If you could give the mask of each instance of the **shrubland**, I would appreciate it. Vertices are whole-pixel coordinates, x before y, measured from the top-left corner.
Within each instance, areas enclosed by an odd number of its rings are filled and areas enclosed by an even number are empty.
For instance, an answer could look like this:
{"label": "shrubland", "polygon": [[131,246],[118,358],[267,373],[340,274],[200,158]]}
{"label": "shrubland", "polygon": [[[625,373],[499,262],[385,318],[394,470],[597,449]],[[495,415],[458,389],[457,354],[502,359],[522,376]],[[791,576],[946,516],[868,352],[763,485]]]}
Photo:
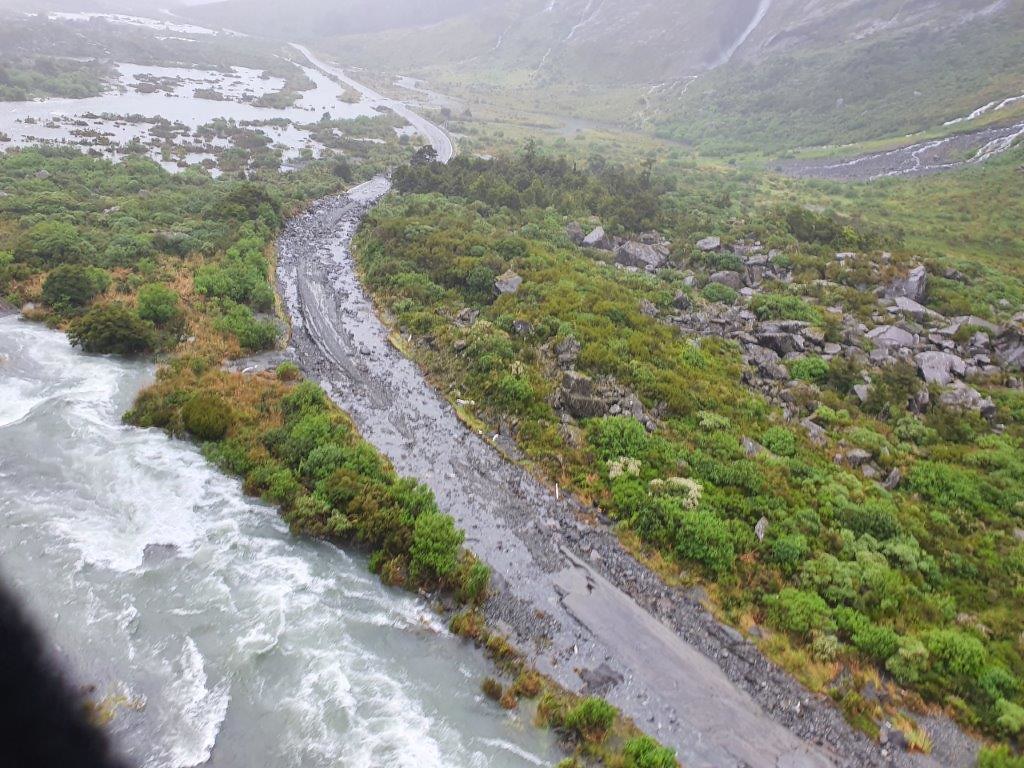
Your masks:
{"label": "shrubland", "polygon": [[[473,418],[514,437],[535,472],[591,501],[617,521],[624,541],[678,577],[709,583],[719,614],[743,628],[757,627],[765,650],[810,685],[832,694],[856,724],[875,734],[884,713],[861,697],[857,681],[882,674],[899,706],[938,702],[967,725],[1014,744],[1024,695],[1024,619],[1017,607],[1024,587],[1024,473],[1020,395],[1003,377],[977,383],[998,405],[992,422],[938,406],[921,413],[909,408],[907,392],[918,387],[916,372],[896,366],[881,372],[866,402],[852,394],[861,372],[848,361],[803,357],[790,373],[804,382],[825,439],[818,445],[799,423],[785,420],[779,408],[743,383],[743,365],[736,343],[719,337],[686,335],[665,321],[681,298],[696,306],[733,297],[701,294],[683,279],[684,271],[728,269],[728,254],[703,254],[692,245],[705,235],[765,244],[792,265],[799,292],[769,289],[750,303],[750,311],[765,319],[803,320],[828,335],[834,318],[822,308],[839,303],[850,316],[871,316],[874,294],[834,281],[836,250],[892,251],[896,264],[912,259],[904,231],[879,221],[803,207],[774,194],[743,210],[697,169],[671,177],[604,164],[591,168],[549,156],[532,146],[517,156],[490,161],[458,158],[448,166],[414,167],[396,173],[397,195],[370,213],[355,248],[364,279],[397,327],[416,341],[411,351],[437,386]],[[673,242],[670,264],[654,274],[614,268],[606,251],[579,248],[565,233],[571,221],[600,223],[611,233],[634,236],[655,227]],[[567,375],[557,356],[575,345],[574,371],[636,396],[645,415],[595,413],[571,417],[563,406]],[[982,265],[1007,303],[973,303],[971,312],[1003,319],[1021,307],[1017,265]],[[904,479],[891,489],[836,457],[855,447]],[[495,279],[510,271],[523,278],[516,292],[495,291]],[[857,281],[875,285],[884,277],[853,267]],[[936,249],[931,263],[962,263]],[[908,196],[907,187],[862,193]],[[939,280],[936,301],[948,302]]]}

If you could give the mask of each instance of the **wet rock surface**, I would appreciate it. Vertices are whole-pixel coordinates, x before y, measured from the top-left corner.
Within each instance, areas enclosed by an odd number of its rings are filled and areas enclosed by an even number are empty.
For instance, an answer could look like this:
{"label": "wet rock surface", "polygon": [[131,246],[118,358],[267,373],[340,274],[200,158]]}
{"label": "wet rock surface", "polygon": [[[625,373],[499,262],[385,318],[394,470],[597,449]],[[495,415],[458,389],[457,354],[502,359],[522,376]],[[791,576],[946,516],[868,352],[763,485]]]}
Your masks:
{"label": "wet rock surface", "polygon": [[[289,223],[279,242],[278,280],[292,321],[295,356],[306,374],[316,381],[352,416],[364,435],[390,458],[400,473],[421,479],[435,491],[440,505],[467,531],[467,545],[493,568],[496,595],[488,604],[489,618],[529,654],[539,669],[574,691],[598,690],[648,732],[675,748],[686,766],[933,766],[956,763],[886,749],[853,730],[829,701],[811,694],[767,660],[741,634],[718,623],[699,602],[700,592],[672,589],[623,550],[611,529],[574,499],[554,494],[459,421],[451,406],[432,390],[415,365],[396,351],[359,282],[348,247],[365,210],[387,190],[387,181],[379,178],[345,196],[324,199]],[[580,345],[566,342],[553,353],[563,365],[571,365]]]}

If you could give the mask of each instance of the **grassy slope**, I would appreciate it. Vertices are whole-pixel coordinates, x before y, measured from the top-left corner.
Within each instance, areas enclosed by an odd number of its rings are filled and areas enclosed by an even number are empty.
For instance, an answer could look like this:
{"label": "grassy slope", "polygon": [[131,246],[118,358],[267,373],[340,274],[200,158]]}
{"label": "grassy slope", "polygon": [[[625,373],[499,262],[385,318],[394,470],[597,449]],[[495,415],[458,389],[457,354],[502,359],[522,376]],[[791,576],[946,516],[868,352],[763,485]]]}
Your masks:
{"label": "grassy slope", "polygon": [[[936,660],[914,671],[902,666],[923,641],[934,659],[943,642],[987,645],[974,672],[986,679],[1002,664],[1012,677],[1024,673],[1015,603],[1021,588],[1022,547],[1011,536],[1021,517],[1020,442],[1024,421],[1019,394],[990,382],[1009,432],[997,437],[984,425],[937,410],[922,421],[906,416],[897,394],[882,413],[862,407],[839,384],[821,383],[829,445],[819,450],[739,381],[736,353],[729,345],[706,339],[696,347],[638,311],[643,299],[665,310],[681,283],[671,273],[659,279],[626,275],[567,245],[561,230],[565,217],[598,212],[606,226],[621,226],[632,214],[612,202],[626,185],[601,182],[611,200],[580,191],[559,199],[559,182],[549,178],[536,192],[525,180],[508,181],[543,207],[500,208],[492,200],[510,198],[486,167],[469,197],[484,200],[468,206],[453,196],[468,188],[443,174],[434,182],[450,196],[402,197],[375,212],[357,250],[368,281],[404,328],[424,340],[413,352],[442,390],[479,403],[475,418],[514,425],[518,442],[543,474],[596,500],[623,521],[628,539],[658,558],[671,575],[701,573],[715,581],[724,615],[744,627],[755,620],[786,630],[767,639],[763,647],[810,685],[833,693],[854,722],[871,732],[883,714],[858,694],[874,661],[914,692],[947,705],[966,722],[999,733],[997,701],[979,688]],[[970,262],[973,286],[965,290],[937,279],[930,302],[939,309],[1008,314],[1024,305],[1016,241],[980,262],[971,253],[995,245],[1012,224],[1014,210],[966,238],[930,225],[967,199],[977,207],[995,204],[1020,155],[974,173],[845,190],[723,170],[675,169],[677,191],[663,195],[655,222],[679,244],[713,231],[731,237],[754,235],[787,251],[800,266],[806,293],[823,276],[849,286],[818,298],[823,303],[849,304],[848,312],[865,312],[855,281],[884,278],[869,269],[848,277],[831,267],[831,250],[796,243],[773,223],[772,208],[780,202],[810,202],[863,213],[869,223],[907,226],[907,243],[896,255],[905,264],[927,243],[937,266]],[[649,408],[664,403],[662,426],[655,438],[612,436],[622,425],[583,422],[584,436],[567,437],[547,400],[559,384],[542,349],[571,333],[584,345],[577,368],[593,375],[611,375],[638,393]],[[702,485],[704,497],[696,513],[650,512],[645,483],[681,472]],[[867,447],[886,470],[897,465],[911,480],[893,495],[833,462],[832,455],[850,443]],[[526,281],[520,293],[492,301],[484,277],[512,266]],[[640,460],[640,483],[613,478],[609,462],[624,454]],[[845,606],[869,617],[868,626],[837,609],[841,650],[831,650],[829,610]],[[485,322],[464,330],[447,320],[465,305],[481,307]],[[775,445],[776,456],[745,457],[739,445],[744,435]],[[841,597],[832,568],[850,569],[858,596]],[[763,546],[749,536],[760,515],[769,517],[772,532]],[[512,320],[527,320],[534,329],[524,336],[510,333]],[[1009,309],[992,306],[999,294],[1013,302]],[[820,590],[829,609],[806,596]],[[853,683],[836,674],[842,666],[853,672]],[[895,546],[872,544],[866,530]],[[896,702],[913,703],[913,696],[897,693]],[[939,633],[958,623],[953,639]]]}

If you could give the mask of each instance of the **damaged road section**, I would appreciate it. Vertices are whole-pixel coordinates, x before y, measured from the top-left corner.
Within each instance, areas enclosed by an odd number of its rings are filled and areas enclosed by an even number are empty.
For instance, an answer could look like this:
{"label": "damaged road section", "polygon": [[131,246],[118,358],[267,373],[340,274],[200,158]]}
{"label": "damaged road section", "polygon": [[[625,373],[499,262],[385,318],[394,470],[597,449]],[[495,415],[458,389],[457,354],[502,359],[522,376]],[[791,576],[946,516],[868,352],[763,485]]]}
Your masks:
{"label": "damaged road section", "polygon": [[813,696],[769,662],[738,633],[719,624],[692,596],[669,588],[625,552],[609,528],[583,523],[585,511],[573,498],[559,498],[461,422],[451,406],[433,390],[415,364],[396,350],[358,279],[349,245],[366,210],[390,188],[387,180],[380,177],[343,196],[326,198],[289,223],[279,242],[278,281],[292,321],[294,354],[306,375],[315,380],[352,416],[365,438],[387,455],[401,474],[417,478],[432,488],[440,505],[467,533],[467,546],[493,569],[496,596],[488,603],[489,620],[528,655],[537,668],[571,690],[601,694],[661,741],[678,749],[681,762],[689,767],[816,768],[828,766],[939,765],[931,757],[891,754],[852,729],[829,702]]}

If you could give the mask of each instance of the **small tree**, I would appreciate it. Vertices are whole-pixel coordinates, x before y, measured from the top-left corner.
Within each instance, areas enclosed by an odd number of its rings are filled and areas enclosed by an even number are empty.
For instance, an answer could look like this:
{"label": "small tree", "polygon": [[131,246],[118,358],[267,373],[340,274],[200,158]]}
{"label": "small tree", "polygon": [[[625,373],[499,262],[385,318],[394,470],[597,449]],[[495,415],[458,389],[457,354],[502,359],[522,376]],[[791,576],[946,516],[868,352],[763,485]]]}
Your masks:
{"label": "small tree", "polygon": [[137,311],[140,318],[150,321],[158,325],[164,325],[180,316],[179,297],[176,292],[161,284],[148,284],[141,287],[138,293],[138,307]]}
{"label": "small tree", "polygon": [[456,570],[460,551],[464,538],[464,533],[456,528],[454,521],[450,516],[434,511],[429,511],[420,515],[415,521],[411,550],[410,573],[416,581],[444,580]]}
{"label": "small tree", "polygon": [[144,321],[124,305],[117,303],[112,303],[93,307],[83,316],[74,322],[68,334],[73,345],[80,346],[85,352],[98,353],[111,353],[123,355],[134,355],[151,351],[153,347],[153,330],[152,325]]}
{"label": "small tree", "polygon": [[105,290],[109,284],[109,278],[103,270],[81,266],[76,264],[66,264],[57,267],[49,273],[43,285],[42,294],[43,300],[52,307],[59,310],[68,307],[83,307]]}

